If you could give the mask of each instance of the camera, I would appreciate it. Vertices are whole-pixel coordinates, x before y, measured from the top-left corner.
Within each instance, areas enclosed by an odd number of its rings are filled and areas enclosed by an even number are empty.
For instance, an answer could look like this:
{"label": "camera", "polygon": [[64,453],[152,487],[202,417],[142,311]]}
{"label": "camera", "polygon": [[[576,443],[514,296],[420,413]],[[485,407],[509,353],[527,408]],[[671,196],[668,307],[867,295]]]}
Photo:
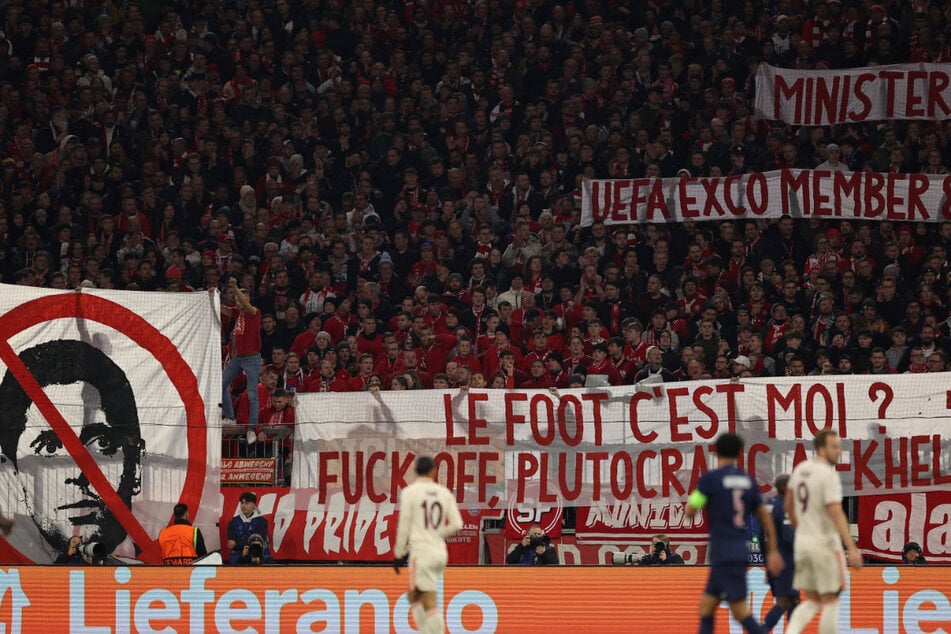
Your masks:
{"label": "camera", "polygon": [[105,546],[101,543],[97,542],[91,542],[86,544],[82,544],[79,551],[83,558],[87,559],[94,565],[104,565],[106,561],[107,555]]}
{"label": "camera", "polygon": [[530,537],[530,548],[534,549],[540,546],[547,547],[549,541],[547,536],[541,535],[535,535]]}
{"label": "camera", "polygon": [[262,544],[258,542],[253,542],[248,545],[249,555],[253,558],[262,558],[264,549]]}
{"label": "camera", "polygon": [[659,540],[654,546],[654,554],[658,555],[662,553],[667,551],[667,547],[665,543]]}
{"label": "camera", "polygon": [[637,555],[620,552],[616,552],[612,554],[612,565],[637,565],[641,559]]}

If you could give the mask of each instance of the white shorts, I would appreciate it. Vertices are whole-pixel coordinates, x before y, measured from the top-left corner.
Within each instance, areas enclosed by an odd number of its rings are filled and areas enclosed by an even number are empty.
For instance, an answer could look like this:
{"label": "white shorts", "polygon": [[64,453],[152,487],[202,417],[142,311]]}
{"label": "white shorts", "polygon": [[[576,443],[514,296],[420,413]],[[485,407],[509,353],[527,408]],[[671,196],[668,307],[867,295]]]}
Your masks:
{"label": "white shorts", "polygon": [[445,552],[441,553],[435,552],[433,553],[420,553],[416,555],[411,554],[409,558],[409,589],[424,592],[436,592],[439,580],[447,564],[447,556]]}
{"label": "white shorts", "polygon": [[804,551],[796,550],[795,555],[795,572],[793,582],[793,587],[800,590],[813,591],[819,594],[834,594],[843,590],[845,585],[845,569],[844,554],[840,548],[833,551],[820,550],[812,551]]}

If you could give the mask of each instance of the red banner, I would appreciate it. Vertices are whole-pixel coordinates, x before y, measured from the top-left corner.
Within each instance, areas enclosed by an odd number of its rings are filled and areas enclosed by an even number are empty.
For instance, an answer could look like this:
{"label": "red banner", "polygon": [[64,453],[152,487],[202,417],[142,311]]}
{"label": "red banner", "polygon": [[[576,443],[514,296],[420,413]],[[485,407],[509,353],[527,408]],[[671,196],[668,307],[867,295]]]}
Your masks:
{"label": "red banner", "polygon": [[[393,558],[392,543],[395,537],[398,514],[393,505],[365,503],[353,506],[333,503],[318,507],[309,505],[316,497],[316,491],[306,489],[264,488],[253,488],[258,497],[258,508],[269,523],[272,557],[277,560],[318,561],[388,561]],[[451,563],[479,564],[482,511],[461,509],[464,525],[462,531],[447,541]],[[226,550],[228,522],[239,512],[239,498],[244,489],[232,487],[222,489],[224,514],[220,522],[222,550]]]}
{"label": "red banner", "polygon": [[[564,535],[560,538],[552,541],[558,556],[559,563],[563,565],[592,565],[601,566],[612,565],[613,554],[620,553],[629,556],[635,562],[645,555],[650,554],[650,538],[634,541],[618,540],[614,542],[601,542],[583,541],[574,535]],[[707,552],[707,539],[683,541],[672,537],[670,543],[671,551],[681,556],[687,564],[701,564],[706,562]],[[490,564],[504,564],[506,555],[519,540],[508,538],[504,534],[495,533],[486,535],[487,556]]]}
{"label": "red banner", "polygon": [[579,544],[600,546],[607,544],[618,546],[623,553],[630,546],[649,548],[652,535],[666,534],[675,553],[683,551],[692,556],[701,552],[705,553],[708,533],[702,513],[691,519],[685,515],[685,503],[677,502],[665,503],[645,501],[636,504],[624,503],[577,508],[576,532]]}
{"label": "red banner", "polygon": [[270,484],[274,482],[275,458],[222,458],[221,481],[222,485],[241,484]]}
{"label": "red banner", "polygon": [[858,547],[864,554],[887,561],[901,562],[903,546],[909,542],[915,542],[922,548],[925,559],[930,563],[951,563],[951,492],[937,491],[933,492],[859,497],[859,523]]}

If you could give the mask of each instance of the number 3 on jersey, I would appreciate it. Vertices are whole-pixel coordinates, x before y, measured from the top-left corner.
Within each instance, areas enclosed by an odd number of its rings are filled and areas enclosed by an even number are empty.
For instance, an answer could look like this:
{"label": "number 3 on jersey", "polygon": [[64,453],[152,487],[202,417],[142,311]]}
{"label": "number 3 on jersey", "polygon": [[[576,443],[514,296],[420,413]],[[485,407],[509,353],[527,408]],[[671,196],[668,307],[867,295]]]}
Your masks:
{"label": "number 3 on jersey", "polygon": [[437,530],[442,523],[443,519],[443,509],[441,503],[438,501],[434,501],[430,504],[429,500],[422,503],[424,520],[424,525],[427,530]]}

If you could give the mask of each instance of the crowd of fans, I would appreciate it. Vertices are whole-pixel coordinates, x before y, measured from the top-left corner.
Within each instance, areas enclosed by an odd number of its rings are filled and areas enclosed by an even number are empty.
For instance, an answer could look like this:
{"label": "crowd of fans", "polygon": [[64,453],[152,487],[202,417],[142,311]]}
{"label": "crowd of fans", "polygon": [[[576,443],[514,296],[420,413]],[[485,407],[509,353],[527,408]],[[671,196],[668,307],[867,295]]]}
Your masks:
{"label": "crowd of fans", "polygon": [[0,275],[4,282],[59,288],[95,287],[180,292],[218,288],[233,306],[232,276],[261,312],[265,390],[332,392],[464,386],[505,388],[582,386],[593,375],[610,384],[712,377],[945,371],[948,364],[949,249],[951,224],[797,220],[580,226],[581,181],[586,178],[706,176],[785,167],[947,173],[948,122],[860,122],[834,127],[795,127],[753,118],[750,107],[758,63],[800,68],[841,68],[906,61],[950,62],[951,2],[842,0],[583,2],[524,0],[335,3],[330,0],[144,3],[14,0],[5,5],[0,42]]}

